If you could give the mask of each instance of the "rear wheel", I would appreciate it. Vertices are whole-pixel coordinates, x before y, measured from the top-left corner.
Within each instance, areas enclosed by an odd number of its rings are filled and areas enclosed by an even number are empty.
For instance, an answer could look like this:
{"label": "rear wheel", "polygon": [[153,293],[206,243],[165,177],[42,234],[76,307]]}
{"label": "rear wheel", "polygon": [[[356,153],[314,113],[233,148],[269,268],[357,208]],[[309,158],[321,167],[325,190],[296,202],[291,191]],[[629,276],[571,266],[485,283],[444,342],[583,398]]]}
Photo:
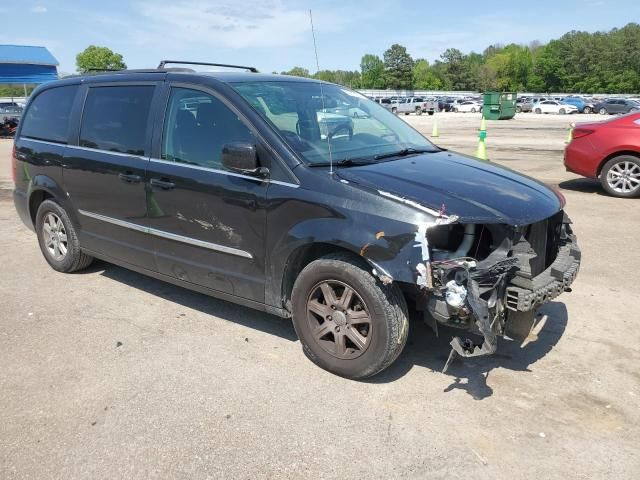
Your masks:
{"label": "rear wheel", "polygon": [[458,113],[459,111],[459,109],[458,108],[454,108],[454,113]]}
{"label": "rear wheel", "polygon": [[416,115],[422,115],[422,113],[423,113],[421,108],[420,107],[416,107],[415,112]]}
{"label": "rear wheel", "polygon": [[523,112],[522,111],[522,108],[519,106],[516,107],[516,112],[519,113]]}
{"label": "rear wheel", "polygon": [[592,113],[592,108],[588,106],[585,106],[583,110],[583,113],[588,114]]}
{"label": "rear wheel", "polygon": [[560,108],[562,109],[559,109],[559,114],[563,115],[566,114],[566,110],[564,108]]}
{"label": "rear wheel", "polygon": [[393,114],[397,114],[397,108],[393,107],[391,110],[391,111]]}
{"label": "rear wheel", "polygon": [[606,115],[608,113],[606,109],[604,108],[600,108],[599,113],[601,115]]}
{"label": "rear wheel", "polygon": [[292,294],[293,323],[307,357],[322,368],[341,376],[356,379],[369,377],[385,369],[399,356],[406,342],[408,331],[408,314],[404,297],[396,285],[383,285],[352,256],[341,254],[332,254],[312,262],[301,272],[295,283]]}
{"label": "rear wheel", "polygon": [[640,159],[630,155],[621,155],[608,161],[603,167],[600,178],[601,183],[604,189],[613,196],[625,198],[632,198],[640,195]]}
{"label": "rear wheel", "polygon": [[46,200],[39,206],[36,216],[36,230],[40,248],[45,258],[51,267],[58,271],[67,273],[83,269],[90,265],[93,260],[91,256],[84,254],[81,249],[75,230],[65,210],[55,202],[51,200]]}
{"label": "rear wheel", "polygon": [[542,112],[540,108],[536,108],[535,111],[536,114],[541,114]]}
{"label": "rear wheel", "polygon": [[471,109],[471,113],[476,113],[476,111],[475,107],[472,107]]}

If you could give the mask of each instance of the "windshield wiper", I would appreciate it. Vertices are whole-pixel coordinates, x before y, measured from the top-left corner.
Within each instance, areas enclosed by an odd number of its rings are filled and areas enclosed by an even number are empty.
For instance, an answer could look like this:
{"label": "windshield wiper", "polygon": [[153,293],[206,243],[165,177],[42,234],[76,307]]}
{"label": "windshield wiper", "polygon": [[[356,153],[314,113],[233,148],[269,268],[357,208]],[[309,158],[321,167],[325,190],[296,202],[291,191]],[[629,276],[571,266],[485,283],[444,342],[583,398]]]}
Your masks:
{"label": "windshield wiper", "polygon": [[410,147],[393,152],[382,154],[377,155],[373,157],[375,161],[376,160],[393,157],[400,156],[406,156],[410,154],[429,153],[433,153],[435,150],[427,149],[418,149]]}
{"label": "windshield wiper", "polygon": [[[340,160],[334,161],[333,164],[338,167],[345,167],[365,165],[373,163],[373,160],[358,160],[346,158]],[[330,162],[325,162],[315,163],[315,162],[308,165],[312,167],[325,166],[330,166]]]}

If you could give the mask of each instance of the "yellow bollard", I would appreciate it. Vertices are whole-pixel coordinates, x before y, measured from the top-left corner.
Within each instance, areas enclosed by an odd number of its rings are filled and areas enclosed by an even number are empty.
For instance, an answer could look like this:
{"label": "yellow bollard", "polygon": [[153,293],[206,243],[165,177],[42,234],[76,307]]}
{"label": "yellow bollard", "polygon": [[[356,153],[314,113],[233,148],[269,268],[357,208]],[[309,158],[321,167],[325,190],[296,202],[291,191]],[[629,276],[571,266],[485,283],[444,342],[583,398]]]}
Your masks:
{"label": "yellow bollard", "polygon": [[486,131],[486,123],[484,115],[482,115],[482,118],[480,128],[479,130],[482,131]]}
{"label": "yellow bollard", "polygon": [[432,130],[431,137],[439,137],[438,125],[437,124],[437,119],[434,117],[433,129]]}
{"label": "yellow bollard", "polygon": [[573,130],[575,126],[575,123],[571,123],[570,125],[567,139],[565,140],[565,144],[569,144],[572,140],[572,136]]}
{"label": "yellow bollard", "polygon": [[482,160],[487,160],[486,146],[485,141],[487,134],[486,136],[486,131],[480,131],[478,145],[475,157]]}

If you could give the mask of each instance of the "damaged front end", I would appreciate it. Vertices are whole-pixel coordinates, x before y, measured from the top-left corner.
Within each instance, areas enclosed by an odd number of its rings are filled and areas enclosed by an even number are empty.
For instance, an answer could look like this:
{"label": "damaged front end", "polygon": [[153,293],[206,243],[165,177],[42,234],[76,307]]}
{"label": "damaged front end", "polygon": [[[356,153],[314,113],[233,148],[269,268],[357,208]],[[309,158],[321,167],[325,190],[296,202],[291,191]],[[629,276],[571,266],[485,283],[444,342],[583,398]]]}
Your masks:
{"label": "damaged front end", "polygon": [[535,332],[535,309],[565,291],[569,291],[579,269],[581,255],[567,215],[561,211],[549,218],[529,225],[515,226],[500,224],[463,224],[455,222],[443,222],[417,228],[416,245],[422,248],[423,261],[417,265],[417,284],[421,288],[416,302],[419,309],[425,310],[425,319],[437,333],[439,324],[465,329],[482,337],[481,343],[455,336],[451,342],[452,350],[444,370],[457,358],[491,355],[496,351],[498,336],[524,340]]}

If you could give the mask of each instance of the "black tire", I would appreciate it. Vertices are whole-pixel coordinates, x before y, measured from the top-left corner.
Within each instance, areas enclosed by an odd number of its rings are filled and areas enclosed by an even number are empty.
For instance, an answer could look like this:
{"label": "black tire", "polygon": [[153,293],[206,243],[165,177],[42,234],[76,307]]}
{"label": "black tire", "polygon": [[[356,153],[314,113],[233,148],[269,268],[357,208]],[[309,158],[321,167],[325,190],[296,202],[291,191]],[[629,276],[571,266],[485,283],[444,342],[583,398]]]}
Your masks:
{"label": "black tire", "polygon": [[458,113],[459,111],[459,109],[458,108],[454,108],[454,113]]}
{"label": "black tire", "polygon": [[420,107],[416,107],[415,112],[416,115],[422,115],[423,112],[421,108]]}
{"label": "black tire", "polygon": [[[636,182],[640,179],[640,158],[630,155],[619,155],[606,162],[602,169],[600,176],[600,182],[606,192],[613,196],[623,198],[634,198],[640,196],[640,183]],[[627,165],[630,172],[626,178],[633,177],[637,181],[630,181],[628,179],[626,184],[615,185],[613,178],[613,173],[616,168],[625,168]],[[629,187],[628,191],[624,191],[627,184]],[[619,179],[620,174],[616,175]]]}
{"label": "black tire", "polygon": [[566,114],[566,110],[564,108],[560,108],[562,109],[559,109],[559,113],[560,115],[564,115]]}
{"label": "black tire", "polygon": [[431,116],[434,115],[435,112],[433,111],[429,111],[428,114],[429,115]]}
{"label": "black tire", "polygon": [[599,113],[600,115],[604,115],[608,114],[608,111],[603,107],[604,108],[600,108]]}
{"label": "black tire", "polygon": [[393,107],[391,110],[391,111],[393,114],[397,114],[397,108]]}
{"label": "black tire", "polygon": [[471,113],[476,113],[476,111],[475,107],[472,107],[471,109]]}
{"label": "black tire", "polygon": [[522,112],[522,108],[519,106],[517,106],[516,109],[516,113],[520,113]]}
{"label": "black tire", "polygon": [[[39,207],[36,216],[36,231],[40,248],[46,260],[53,269],[60,272],[68,273],[84,269],[92,263],[94,258],[82,252],[76,232],[65,210],[53,200],[44,200]],[[47,246],[46,231],[49,224],[47,219],[56,218],[62,223],[62,228],[58,232],[58,243],[64,234],[65,240],[60,243],[64,243],[65,254],[60,258],[56,258],[55,249]],[[60,235],[61,230],[64,233]]]}
{"label": "black tire", "polygon": [[535,111],[536,114],[541,114],[542,112],[540,108],[536,108]]}
{"label": "black tire", "polygon": [[589,114],[593,112],[592,111],[591,107],[587,106],[585,106],[583,110],[584,115],[585,114]]}
{"label": "black tire", "polygon": [[[384,285],[369,272],[365,264],[361,264],[356,257],[345,254],[331,254],[312,262],[304,268],[296,280],[292,294],[293,324],[306,356],[317,365],[326,370],[343,377],[354,379],[363,379],[379,373],[393,363],[402,351],[406,343],[409,327],[406,301],[399,288],[394,284]],[[340,317],[346,320],[332,319],[329,314],[326,321],[323,316],[330,301],[311,297],[325,284],[330,282],[351,288],[356,302],[362,301],[350,308],[339,307],[332,310],[335,317],[338,311],[344,312]],[[340,331],[340,325],[344,328],[354,328],[349,316],[355,312],[364,312],[369,320],[366,332],[366,343],[364,348],[359,348],[351,341],[350,334],[347,330]],[[341,335],[347,338],[346,342],[352,346],[345,349],[345,355],[352,355],[352,358],[340,358],[336,355],[337,345],[332,353],[328,348]],[[325,309],[322,315],[308,309],[308,305],[314,302]],[[326,333],[317,338],[313,333],[313,327],[320,328],[326,325]],[[345,289],[337,300],[342,301]]]}

